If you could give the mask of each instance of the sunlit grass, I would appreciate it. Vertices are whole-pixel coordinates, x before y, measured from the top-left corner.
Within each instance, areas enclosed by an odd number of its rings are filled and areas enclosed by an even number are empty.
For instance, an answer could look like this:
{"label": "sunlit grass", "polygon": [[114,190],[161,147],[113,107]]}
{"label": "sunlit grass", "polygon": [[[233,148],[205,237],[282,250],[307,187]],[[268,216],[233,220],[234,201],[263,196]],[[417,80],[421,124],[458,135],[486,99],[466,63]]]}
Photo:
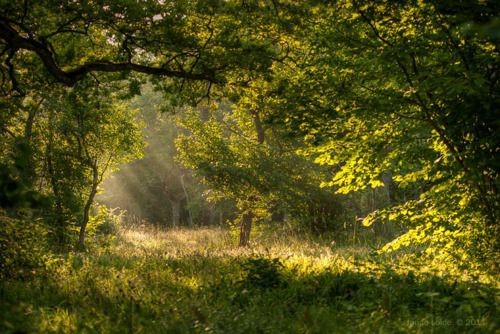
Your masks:
{"label": "sunlit grass", "polygon": [[276,232],[259,236],[250,243],[250,247],[236,247],[237,241],[228,230],[219,228],[205,228],[189,229],[185,228],[175,229],[161,229],[141,227],[122,229],[120,235],[124,242],[117,247],[132,247],[133,251],[141,249],[153,252],[158,251],[173,256],[184,255],[203,252],[210,256],[219,256],[243,254],[251,254],[260,255],[271,254],[283,257],[292,255],[329,256],[337,255],[350,256],[363,256],[372,250],[368,247],[345,245],[338,245],[334,242],[319,242],[313,238],[306,235],[300,236],[293,233],[282,233]]}
{"label": "sunlit grass", "polygon": [[176,229],[166,230],[150,228],[129,228],[121,231],[120,236],[124,239],[123,247],[132,247],[132,250],[141,249],[152,252],[161,252],[173,256],[184,255],[202,251],[211,251],[216,252],[228,249],[233,248],[234,244],[226,230],[214,228],[200,228],[195,230],[189,229]]}
{"label": "sunlit grass", "polygon": [[[423,332],[493,332],[498,325],[496,318],[498,290],[492,285],[464,281],[458,276],[432,276],[393,258],[377,260],[371,248],[340,244],[310,236],[278,231],[256,235],[249,248],[236,248],[236,240],[230,231],[214,228],[164,230],[137,227],[120,230],[117,236],[96,239],[86,253],[73,253],[48,263],[46,274],[25,282],[13,281],[3,282],[0,291],[0,332],[79,333],[189,333],[193,332],[224,333],[295,333],[299,332],[322,333]],[[467,321],[475,326],[457,327],[460,321]]]}

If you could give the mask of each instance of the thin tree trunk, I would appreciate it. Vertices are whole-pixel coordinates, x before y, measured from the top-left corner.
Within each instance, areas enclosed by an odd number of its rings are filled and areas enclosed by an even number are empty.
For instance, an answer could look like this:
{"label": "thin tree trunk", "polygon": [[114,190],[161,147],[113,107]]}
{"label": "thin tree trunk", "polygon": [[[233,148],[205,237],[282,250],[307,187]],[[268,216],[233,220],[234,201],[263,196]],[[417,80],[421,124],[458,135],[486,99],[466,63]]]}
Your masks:
{"label": "thin tree trunk", "polygon": [[180,225],[180,220],[181,204],[181,200],[175,199],[177,200],[170,200],[172,211],[172,227],[176,228],[177,227]]}
{"label": "thin tree trunk", "polygon": [[84,207],[82,223],[80,228],[78,245],[78,249],[83,250],[85,247],[85,240],[86,228],[89,221],[90,215],[90,210],[94,200],[95,196],[97,193],[97,189],[99,182],[99,175],[97,166],[94,165],[92,169],[93,169],[92,187],[88,198]]}
{"label": "thin tree trunk", "polygon": [[191,211],[190,206],[190,202],[189,195],[185,186],[184,179],[184,175],[181,175],[180,179],[182,188],[185,196],[186,200],[188,215],[189,224],[192,228],[193,224],[193,220]]}
{"label": "thin tree trunk", "polygon": [[253,120],[254,120],[254,124],[257,135],[257,141],[259,145],[263,144],[265,140],[265,132],[258,112],[252,112]]}
{"label": "thin tree trunk", "polygon": [[202,121],[203,122],[207,122],[210,118],[210,111],[209,106],[204,105],[200,105],[199,107],[198,105],[198,109],[200,113],[200,118]]}
{"label": "thin tree trunk", "polygon": [[384,187],[387,195],[387,200],[389,204],[391,204],[396,203],[397,199],[396,198],[396,186],[392,178],[392,174],[390,171],[386,171],[386,172],[382,174],[382,182],[384,183]]}
{"label": "thin tree trunk", "polygon": [[[249,245],[251,229],[252,225],[253,215],[250,208],[253,207],[250,205],[244,212],[241,220],[240,229],[240,234],[239,247],[245,247]],[[262,125],[258,111],[250,111],[251,116],[252,115],[257,136],[257,141],[258,145],[262,145],[265,140],[265,131]],[[246,201],[253,202],[257,199],[253,196],[250,196]]]}
{"label": "thin tree trunk", "polygon": [[240,234],[239,247],[246,247],[249,245],[250,237],[251,230],[253,217],[252,213],[248,212],[247,212],[243,214],[241,221],[240,230]]}

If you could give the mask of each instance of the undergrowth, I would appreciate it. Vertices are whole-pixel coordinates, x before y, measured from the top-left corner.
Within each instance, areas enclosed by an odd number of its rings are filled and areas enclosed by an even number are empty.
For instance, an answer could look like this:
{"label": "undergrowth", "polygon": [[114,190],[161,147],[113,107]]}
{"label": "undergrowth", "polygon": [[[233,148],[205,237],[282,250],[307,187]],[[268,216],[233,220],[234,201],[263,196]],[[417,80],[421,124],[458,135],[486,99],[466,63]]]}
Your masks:
{"label": "undergrowth", "polygon": [[341,245],[312,238],[299,238],[281,233],[259,238],[250,248],[238,248],[228,232],[220,229],[174,230],[167,231],[132,228],[121,230],[118,235],[94,239],[87,252],[55,256],[45,263],[45,269],[30,277],[4,280],[0,285],[0,333],[292,333],[448,333],[452,332],[493,333],[498,329],[498,281],[495,276],[452,270],[444,263],[435,266],[423,265],[405,258],[404,254],[382,257],[368,247]]}

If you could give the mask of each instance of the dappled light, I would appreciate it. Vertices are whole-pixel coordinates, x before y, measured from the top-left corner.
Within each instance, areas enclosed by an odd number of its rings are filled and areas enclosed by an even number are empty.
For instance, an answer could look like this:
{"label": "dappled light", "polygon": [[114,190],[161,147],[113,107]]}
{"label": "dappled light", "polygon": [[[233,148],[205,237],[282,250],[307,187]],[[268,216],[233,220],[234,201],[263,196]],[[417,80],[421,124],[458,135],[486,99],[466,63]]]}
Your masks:
{"label": "dappled light", "polygon": [[[107,332],[131,331],[136,332],[208,331],[232,333],[254,331],[286,332],[317,331],[368,332],[375,326],[383,331],[427,331],[438,328],[446,332],[450,328],[465,329],[480,332],[493,330],[495,326],[495,290],[487,285],[466,281],[457,284],[457,277],[445,274],[439,276],[415,272],[411,266],[402,266],[391,270],[388,263],[377,263],[340,252],[327,251],[327,245],[294,245],[291,238],[288,247],[280,240],[269,239],[261,243],[262,249],[236,249],[226,242],[231,239],[227,232],[218,229],[176,230],[165,231],[126,229],[105,248],[97,248],[89,253],[71,255],[52,264],[50,278],[34,281],[28,288],[14,281],[3,286],[1,306],[6,310],[4,326],[10,323],[13,327],[17,317],[25,318],[20,330],[55,331],[69,332],[95,328]],[[306,255],[305,247],[326,247],[315,255]]]}
{"label": "dappled light", "polygon": [[500,235],[499,147],[500,70],[499,61],[500,1],[381,1],[359,0],[313,1],[265,0],[230,0],[0,1],[0,333],[467,333],[499,333]]}

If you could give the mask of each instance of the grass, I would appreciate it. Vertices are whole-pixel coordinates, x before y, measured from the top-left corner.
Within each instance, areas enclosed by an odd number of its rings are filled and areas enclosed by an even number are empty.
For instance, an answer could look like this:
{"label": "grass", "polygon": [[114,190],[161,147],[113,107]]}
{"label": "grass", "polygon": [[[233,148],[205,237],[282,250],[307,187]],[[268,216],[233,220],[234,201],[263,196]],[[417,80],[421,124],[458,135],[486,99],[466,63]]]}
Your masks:
{"label": "grass", "polygon": [[0,284],[0,333],[291,333],[494,333],[499,327],[497,277],[481,277],[449,273],[441,263],[441,271],[433,271],[393,258],[375,256],[369,247],[334,246],[330,243],[278,232],[258,237],[252,246],[246,249],[235,247],[236,242],[227,231],[219,229],[167,230],[123,229],[117,237],[94,240],[87,253],[73,253],[52,259],[44,272],[24,280],[6,280]]}

